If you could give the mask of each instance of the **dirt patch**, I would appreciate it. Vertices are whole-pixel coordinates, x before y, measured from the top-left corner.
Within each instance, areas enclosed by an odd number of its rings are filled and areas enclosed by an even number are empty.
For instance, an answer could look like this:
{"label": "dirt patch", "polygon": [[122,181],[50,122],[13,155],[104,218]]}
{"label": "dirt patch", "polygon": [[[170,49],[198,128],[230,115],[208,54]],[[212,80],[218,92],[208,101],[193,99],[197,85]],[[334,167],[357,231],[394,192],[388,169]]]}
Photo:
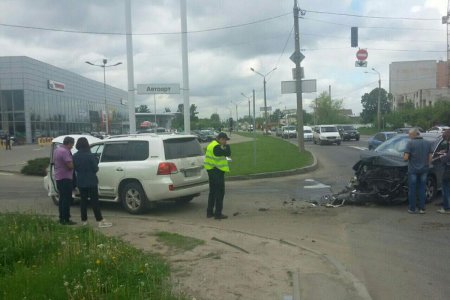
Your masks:
{"label": "dirt patch", "polygon": [[[203,224],[189,224],[151,219],[141,219],[130,222],[125,218],[117,219],[113,227],[101,231],[108,235],[119,236],[124,240],[143,250],[161,254],[170,262],[175,288],[199,300],[216,299],[282,299],[286,295],[293,295],[292,273],[300,271],[304,278],[316,278],[313,274],[329,274],[336,277],[337,272],[323,257],[287,241],[272,239],[236,231],[213,227]],[[162,231],[171,232],[205,241],[191,250],[185,251],[175,251],[158,240],[157,233]]]}

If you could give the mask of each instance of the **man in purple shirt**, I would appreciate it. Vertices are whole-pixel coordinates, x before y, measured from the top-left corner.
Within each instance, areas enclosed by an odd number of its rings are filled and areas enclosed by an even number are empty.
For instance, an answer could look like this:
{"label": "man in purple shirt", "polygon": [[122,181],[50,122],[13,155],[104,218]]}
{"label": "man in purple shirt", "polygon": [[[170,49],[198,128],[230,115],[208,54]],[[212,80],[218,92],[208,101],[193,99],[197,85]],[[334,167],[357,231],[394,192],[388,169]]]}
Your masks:
{"label": "man in purple shirt", "polygon": [[71,150],[75,142],[73,138],[68,136],[63,139],[63,144],[55,149],[53,156],[54,172],[54,176],[57,184],[57,188],[59,193],[59,222],[64,225],[72,225],[77,224],[70,220],[70,206],[72,201],[73,179],[73,162],[72,157]]}

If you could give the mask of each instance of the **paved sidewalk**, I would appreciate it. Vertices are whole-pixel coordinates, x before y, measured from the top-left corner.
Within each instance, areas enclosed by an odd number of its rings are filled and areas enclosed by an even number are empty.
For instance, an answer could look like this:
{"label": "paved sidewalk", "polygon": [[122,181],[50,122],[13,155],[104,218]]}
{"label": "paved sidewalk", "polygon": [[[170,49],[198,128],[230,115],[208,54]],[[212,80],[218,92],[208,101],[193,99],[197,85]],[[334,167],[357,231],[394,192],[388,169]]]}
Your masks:
{"label": "paved sidewalk", "polygon": [[12,146],[12,150],[5,150],[5,148],[0,148],[0,171],[6,172],[19,173],[22,168],[26,165],[27,161],[38,158],[46,157],[50,156],[50,145],[42,146],[37,145],[39,144],[28,144],[24,145]]}

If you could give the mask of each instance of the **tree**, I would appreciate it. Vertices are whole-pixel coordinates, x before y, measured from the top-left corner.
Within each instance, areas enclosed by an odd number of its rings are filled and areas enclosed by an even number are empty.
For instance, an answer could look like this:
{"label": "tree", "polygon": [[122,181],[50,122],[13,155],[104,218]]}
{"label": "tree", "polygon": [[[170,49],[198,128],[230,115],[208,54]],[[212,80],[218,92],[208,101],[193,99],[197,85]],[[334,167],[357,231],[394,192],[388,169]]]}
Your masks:
{"label": "tree", "polygon": [[311,107],[314,111],[315,124],[332,124],[345,123],[349,120],[341,113],[343,106],[343,100],[332,100],[327,92],[322,92],[315,100],[311,105]]}
{"label": "tree", "polygon": [[[176,115],[172,122],[172,127],[182,130],[184,129],[184,104],[179,104],[177,110]],[[194,123],[198,121],[199,120],[197,116],[198,114],[197,110],[197,106],[195,104],[191,104],[190,109],[190,121]],[[193,124],[192,128],[195,128],[196,126],[197,125]]]}
{"label": "tree", "polygon": [[[363,107],[361,114],[361,118],[363,123],[373,123],[377,120],[379,88],[375,88],[369,93],[365,93],[361,98],[361,103]],[[380,94],[380,112],[383,116],[387,114],[391,111],[391,107],[392,95],[387,93],[388,92],[381,87]]]}
{"label": "tree", "polygon": [[284,118],[285,115],[280,109],[276,109],[272,115],[270,117],[270,122],[279,123],[280,119]]}
{"label": "tree", "polygon": [[139,107],[135,107],[135,112],[140,113],[149,113],[151,112],[147,105],[140,105]]}

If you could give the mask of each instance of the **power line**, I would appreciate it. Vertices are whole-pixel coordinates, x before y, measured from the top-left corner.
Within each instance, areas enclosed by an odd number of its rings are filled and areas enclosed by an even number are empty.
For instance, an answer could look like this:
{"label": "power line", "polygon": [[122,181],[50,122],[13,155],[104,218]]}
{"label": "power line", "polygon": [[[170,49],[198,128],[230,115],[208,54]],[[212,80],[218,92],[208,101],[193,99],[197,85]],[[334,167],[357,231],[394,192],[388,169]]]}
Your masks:
{"label": "power line", "polygon": [[[31,26],[8,24],[4,23],[0,23],[0,26],[7,27],[26,29],[47,31],[58,32],[70,33],[83,34],[108,35],[118,35],[123,36],[127,33],[117,32],[105,32],[85,31],[77,30],[61,29],[42,27]],[[285,13],[277,16],[266,18],[250,22],[235,25],[231,25],[200,30],[196,30],[188,31],[187,34],[208,32],[229,29],[242,27],[257,24],[266,22],[286,16],[292,13]],[[164,35],[177,35],[182,33],[177,31],[175,32],[166,32],[144,33],[133,33],[132,36],[141,36]]]}
{"label": "power line", "polygon": [[294,29],[294,26],[292,26],[291,30],[285,43],[281,54],[278,59],[276,65],[277,68],[278,66],[280,61],[282,56],[283,56],[284,53],[287,45],[291,37],[292,33]]}
{"label": "power line", "polygon": [[380,16],[361,15],[355,14],[341,13],[325,11],[305,10],[307,12],[321,14],[325,14],[342,16],[346,16],[362,18],[384,19],[399,20],[406,20],[425,21],[441,21],[441,19],[439,18],[421,18],[401,17]]}

